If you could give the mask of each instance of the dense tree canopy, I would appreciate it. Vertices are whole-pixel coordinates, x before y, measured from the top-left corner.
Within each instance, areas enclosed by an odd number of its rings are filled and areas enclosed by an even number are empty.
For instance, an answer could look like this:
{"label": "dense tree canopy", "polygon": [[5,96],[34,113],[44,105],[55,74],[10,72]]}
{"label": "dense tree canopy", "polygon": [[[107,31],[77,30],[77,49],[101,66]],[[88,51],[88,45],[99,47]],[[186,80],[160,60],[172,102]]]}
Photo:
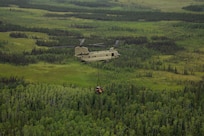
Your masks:
{"label": "dense tree canopy", "polygon": [[[105,92],[100,95],[94,93],[94,89],[86,89],[66,87],[54,85],[42,84],[21,84],[20,82],[11,88],[11,84],[4,82],[4,86],[0,90],[0,114],[0,135],[7,135],[70,135],[123,135],[148,135],[152,136],[159,135],[173,135],[177,136],[184,135],[202,135],[204,132],[204,115],[203,117],[204,105],[203,103],[204,99],[204,89],[203,82],[197,83],[197,87],[187,87],[183,90],[171,91],[155,91],[145,88],[139,88],[135,85],[121,84],[112,84],[105,86]],[[18,82],[23,80],[14,80]]]}

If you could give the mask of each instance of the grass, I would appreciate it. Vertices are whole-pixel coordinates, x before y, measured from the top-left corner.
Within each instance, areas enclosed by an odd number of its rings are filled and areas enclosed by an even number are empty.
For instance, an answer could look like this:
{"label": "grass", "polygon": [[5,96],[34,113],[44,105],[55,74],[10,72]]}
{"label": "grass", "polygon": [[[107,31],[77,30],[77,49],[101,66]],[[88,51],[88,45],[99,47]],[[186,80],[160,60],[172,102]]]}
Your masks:
{"label": "grass", "polygon": [[[174,24],[179,23],[174,21],[170,22],[166,21],[154,22],[134,22],[112,21],[101,21],[82,19],[70,17],[58,18],[45,17],[44,14],[49,13],[56,13],[43,10],[31,9],[23,9],[14,7],[13,11],[10,11],[10,8],[0,8],[0,14],[2,18],[3,21],[8,22],[14,22],[18,25],[22,25],[28,27],[38,27],[54,29],[59,29],[79,32],[85,36],[96,35],[96,36],[100,36],[102,35],[106,37],[112,37],[121,36],[121,32],[124,36],[145,36],[149,37],[153,35],[164,35],[176,38],[181,37],[187,33],[190,33],[187,35],[192,35],[195,33],[191,31],[193,30],[184,30],[184,28],[176,28],[172,26]],[[96,26],[95,27],[94,29],[81,29],[70,27],[75,24],[80,25]],[[115,31],[111,29],[114,27],[124,28],[120,31]],[[64,14],[62,13],[60,12],[60,14]]]}
{"label": "grass", "polygon": [[75,62],[65,65],[60,65],[44,63],[42,62],[43,63],[34,64],[27,66],[16,66],[8,64],[0,64],[1,77],[8,77],[12,76],[23,77],[27,82],[36,83],[43,83],[71,85],[86,87],[95,86],[96,82],[96,76],[97,70],[93,68],[88,67],[88,66],[81,63]]}
{"label": "grass", "polygon": [[[154,90],[180,90],[184,87],[184,83],[190,82],[188,81],[196,82],[201,80],[201,78],[195,75],[189,75],[175,74],[170,72],[162,71],[158,71],[139,69],[141,70],[137,70],[133,73],[129,73],[126,77],[128,81],[128,82],[133,83],[139,86],[147,88],[150,88]],[[150,72],[152,75],[150,78],[148,75]]]}
{"label": "grass", "polygon": [[7,51],[16,53],[20,53],[24,51],[30,51],[34,48],[36,47],[38,48],[35,43],[35,40],[31,38],[33,37],[37,37],[45,39],[48,39],[48,36],[47,35],[42,33],[28,32],[22,32],[24,33],[30,38],[13,38],[9,36],[10,32],[0,32],[0,41],[2,41],[6,42],[6,45],[2,46],[4,51]]}
{"label": "grass", "polygon": [[[27,82],[36,83],[42,83],[59,84],[69,86],[92,87],[96,86],[98,78],[98,70],[87,65],[82,63],[74,62],[64,65],[60,65],[45,63],[41,62],[41,63],[29,65],[30,66],[16,66],[8,64],[0,64],[1,77],[8,77],[12,76],[23,77]],[[146,70],[140,69],[142,70],[136,70],[132,73],[133,72],[125,72],[117,73],[110,71],[103,70],[99,72],[100,84],[103,85],[114,83],[126,82],[128,84],[134,84],[141,87],[143,86],[147,88],[150,88],[154,90],[178,90],[182,89],[185,82],[194,81],[196,82],[201,80],[201,77],[194,75],[185,75],[170,73],[171,72],[159,71]],[[152,72],[152,77],[147,77],[147,73]]]}

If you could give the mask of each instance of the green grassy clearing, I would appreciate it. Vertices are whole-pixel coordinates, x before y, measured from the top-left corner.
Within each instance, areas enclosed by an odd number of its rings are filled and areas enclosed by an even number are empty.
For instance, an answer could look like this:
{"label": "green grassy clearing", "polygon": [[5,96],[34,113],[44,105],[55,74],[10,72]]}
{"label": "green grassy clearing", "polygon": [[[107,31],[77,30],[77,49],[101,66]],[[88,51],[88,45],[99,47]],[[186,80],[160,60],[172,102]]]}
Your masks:
{"label": "green grassy clearing", "polygon": [[[62,17],[64,18],[56,17],[52,18],[48,17],[45,17],[44,14],[49,13],[57,13],[55,12],[49,12],[44,10],[30,9],[14,8],[13,11],[10,11],[10,8],[1,8],[0,11],[0,16],[1,14],[3,20],[7,22],[16,22],[15,24],[20,25],[22,25],[28,27],[39,27],[53,29],[59,29],[79,32],[85,36],[95,35],[98,36],[113,37],[120,36],[122,32],[123,36],[145,36],[149,37],[153,35],[165,35],[177,39],[186,35],[196,37],[195,32],[190,29],[184,30],[187,28],[177,28],[175,29],[172,25],[179,23],[174,21],[170,22],[166,21],[154,22],[134,22],[112,21],[101,21],[82,19],[70,17]],[[94,29],[82,29],[71,27],[76,24],[81,25],[94,26]],[[200,31],[201,35],[203,31],[197,30],[195,31]],[[114,28],[118,28],[118,30],[114,30]],[[61,13],[59,14],[63,14],[65,13]],[[20,11],[18,12],[15,11]]]}
{"label": "green grassy clearing", "polygon": [[[0,64],[1,77],[9,77],[11,76],[24,77],[25,80],[32,83],[42,83],[59,84],[69,86],[92,87],[94,87],[97,83],[97,78],[98,80],[97,74],[98,70],[90,67],[84,64],[74,62],[69,64],[64,65],[60,65],[44,63],[33,64],[28,66],[17,66],[6,64]],[[137,70],[133,73],[127,72],[116,73],[109,71],[99,71],[100,83],[102,85],[114,83],[118,84],[121,82],[129,84],[134,84],[141,87],[145,86],[145,88],[150,88],[154,90],[178,90],[183,88],[184,83],[190,81],[194,81],[196,82],[202,79],[195,75],[183,75],[175,74],[167,72],[147,70]],[[152,73],[152,77],[147,76],[148,73]]]}
{"label": "green grassy clearing", "polygon": [[36,41],[31,37],[36,37],[44,39],[48,39],[48,36],[45,34],[41,33],[27,32],[22,32],[24,33],[29,37],[27,38],[13,38],[9,36],[10,32],[0,32],[0,41],[5,42],[6,44],[2,46],[2,50],[15,53],[22,53],[24,51],[29,51],[29,52],[34,48],[39,48],[35,43]]}
{"label": "green grassy clearing", "polygon": [[74,62],[66,65],[60,65],[44,63],[42,62],[43,63],[34,64],[27,66],[17,66],[6,64],[0,64],[0,69],[1,73],[0,76],[5,77],[15,76],[20,77],[24,77],[25,80],[32,83],[46,83],[66,85],[74,85],[78,86],[85,87],[95,86],[96,82],[96,76],[97,70],[89,67],[88,66],[81,63]]}

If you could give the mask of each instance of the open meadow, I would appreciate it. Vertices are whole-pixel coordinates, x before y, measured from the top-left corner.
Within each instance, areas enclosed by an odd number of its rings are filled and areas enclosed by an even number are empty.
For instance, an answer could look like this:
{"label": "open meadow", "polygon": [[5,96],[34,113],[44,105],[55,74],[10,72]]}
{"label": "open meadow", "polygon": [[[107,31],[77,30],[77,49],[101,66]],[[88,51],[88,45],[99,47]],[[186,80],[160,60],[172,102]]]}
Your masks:
{"label": "open meadow", "polygon": [[[149,135],[153,136],[160,135],[204,135],[204,96],[204,0],[198,0],[117,0],[45,0],[6,0],[0,0],[0,107],[0,135],[70,135],[128,135]],[[85,39],[83,46],[88,47],[90,51],[106,50],[115,45],[115,41],[119,39],[119,44],[115,47],[120,54],[119,58],[101,62],[82,62],[74,56],[74,47],[79,45],[79,39]],[[104,93],[100,95],[95,94],[95,87],[98,85],[103,87]],[[104,43],[103,47],[92,47],[96,43]]]}

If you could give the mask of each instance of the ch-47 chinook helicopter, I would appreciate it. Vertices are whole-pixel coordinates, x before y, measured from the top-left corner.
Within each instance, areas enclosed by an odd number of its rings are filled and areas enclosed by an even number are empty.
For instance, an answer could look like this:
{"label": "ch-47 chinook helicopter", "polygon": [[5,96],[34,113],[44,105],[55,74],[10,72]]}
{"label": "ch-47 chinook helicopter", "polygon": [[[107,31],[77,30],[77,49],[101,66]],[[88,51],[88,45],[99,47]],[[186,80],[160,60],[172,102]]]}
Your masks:
{"label": "ch-47 chinook helicopter", "polygon": [[[97,51],[92,51],[90,52],[87,47],[82,46],[82,45],[85,40],[86,39],[82,39],[81,41],[80,39],[80,46],[76,46],[75,49],[75,56],[81,59],[81,61],[89,62],[98,61],[106,61],[111,59],[118,58],[120,55],[116,49],[113,48],[115,47],[111,47],[109,50]],[[118,43],[118,39],[116,42],[116,46]],[[101,42],[100,44],[97,46],[100,46]]]}

